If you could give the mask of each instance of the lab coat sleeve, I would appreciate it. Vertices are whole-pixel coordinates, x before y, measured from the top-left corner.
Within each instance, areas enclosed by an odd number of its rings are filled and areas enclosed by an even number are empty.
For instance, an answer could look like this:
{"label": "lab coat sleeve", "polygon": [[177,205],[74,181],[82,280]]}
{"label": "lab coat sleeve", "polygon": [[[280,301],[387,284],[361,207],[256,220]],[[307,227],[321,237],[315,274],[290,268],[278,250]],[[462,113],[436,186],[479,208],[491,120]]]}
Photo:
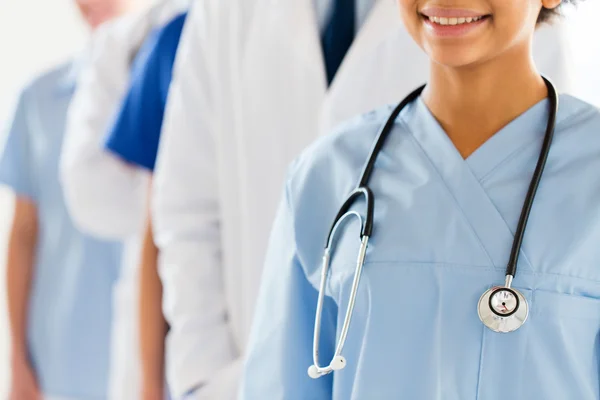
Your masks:
{"label": "lab coat sleeve", "polygon": [[[307,373],[308,367],[313,364],[312,353],[314,322],[318,293],[315,288],[307,279],[297,253],[295,235],[300,233],[294,225],[294,218],[287,194],[280,205],[272,231],[247,353],[241,390],[241,400],[269,399],[306,400],[332,399],[332,374],[316,379],[310,379]],[[324,302],[319,352],[321,365],[327,365],[333,356],[335,346],[337,307],[331,298],[326,296]]]}
{"label": "lab coat sleeve", "polygon": [[[60,176],[67,205],[74,222],[83,230],[102,238],[121,239],[140,232],[143,224],[148,175],[145,171],[125,164],[120,158],[104,150],[104,138],[127,85],[130,59],[133,53],[132,46],[123,36],[132,33],[116,23],[102,27],[93,40],[91,60],[87,63],[79,77],[76,90],[67,117],[67,125],[61,158]],[[118,21],[123,25],[131,21]]]}
{"label": "lab coat sleeve", "polygon": [[8,127],[4,149],[0,158],[0,183],[9,187],[15,192],[17,196],[22,196],[32,200],[36,200],[36,195],[35,174],[32,168],[31,161],[31,134],[28,121],[30,117],[28,107],[29,102],[27,90],[24,90],[20,97],[13,117]]}
{"label": "lab coat sleeve", "polygon": [[[211,123],[212,108],[209,66],[204,55],[206,42],[204,38],[205,24],[203,2],[197,2],[191,9],[185,24],[178,50],[163,125],[153,183],[152,209],[155,240],[160,250],[159,271],[163,285],[163,310],[170,327],[166,345],[167,381],[174,398],[178,399],[195,387],[199,387],[194,396],[201,398],[202,393],[237,357],[228,322],[221,261],[219,192],[215,148],[215,130]],[[227,381],[222,386],[232,394],[239,383]]]}

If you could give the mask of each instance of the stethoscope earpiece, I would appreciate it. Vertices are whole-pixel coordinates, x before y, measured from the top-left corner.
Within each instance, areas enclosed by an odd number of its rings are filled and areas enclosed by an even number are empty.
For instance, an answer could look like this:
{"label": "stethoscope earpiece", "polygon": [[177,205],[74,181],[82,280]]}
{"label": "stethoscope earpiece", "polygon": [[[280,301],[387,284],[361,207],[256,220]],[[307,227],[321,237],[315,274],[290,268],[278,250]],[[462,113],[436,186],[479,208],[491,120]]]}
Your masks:
{"label": "stethoscope earpiece", "polygon": [[315,364],[311,365],[308,369],[308,374],[310,378],[315,379],[319,378],[322,376],[338,370],[344,369],[346,365],[346,359],[340,355],[336,355],[332,360],[329,366],[324,368],[318,368]]}
{"label": "stethoscope earpiece", "polygon": [[319,378],[321,375],[316,365],[311,365],[308,369],[308,374],[310,378],[315,379]]}
{"label": "stethoscope earpiece", "polygon": [[334,357],[330,365],[333,371],[335,371],[343,369],[346,365],[346,361],[344,357],[340,355]]}

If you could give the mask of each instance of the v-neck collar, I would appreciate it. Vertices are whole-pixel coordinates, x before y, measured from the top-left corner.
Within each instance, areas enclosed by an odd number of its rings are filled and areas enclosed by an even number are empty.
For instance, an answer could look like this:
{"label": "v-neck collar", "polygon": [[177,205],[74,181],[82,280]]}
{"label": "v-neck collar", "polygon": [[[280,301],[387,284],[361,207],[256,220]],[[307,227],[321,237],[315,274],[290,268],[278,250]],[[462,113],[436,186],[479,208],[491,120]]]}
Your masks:
{"label": "v-neck collar", "polygon": [[[485,250],[494,267],[500,270],[505,269],[514,237],[513,233],[504,219],[482,186],[479,177],[484,176],[525,145],[543,135],[546,124],[546,108],[547,100],[542,101],[514,120],[495,135],[493,141],[489,140],[465,161],[461,155],[421,98],[419,98],[410,106],[406,113],[401,113],[400,118],[414,138],[454,199],[458,210],[462,213]],[[532,272],[533,268],[526,255],[521,252],[519,263],[519,270]]]}
{"label": "v-neck collar", "polygon": [[542,143],[546,131],[549,115],[550,100],[545,98],[514,119],[491,137],[465,160],[479,181],[481,181],[492,171],[513,155],[531,143],[536,142]]}
{"label": "v-neck collar", "polygon": [[416,111],[419,116],[427,120],[427,125],[431,127],[429,134],[434,134],[459,157],[466,162],[476,178],[480,181],[514,154],[533,142],[542,142],[546,129],[549,113],[549,100],[546,98],[540,101],[518,116],[493,135],[468,157],[463,159],[459,152],[439,123],[425,104],[422,98],[418,98]]}

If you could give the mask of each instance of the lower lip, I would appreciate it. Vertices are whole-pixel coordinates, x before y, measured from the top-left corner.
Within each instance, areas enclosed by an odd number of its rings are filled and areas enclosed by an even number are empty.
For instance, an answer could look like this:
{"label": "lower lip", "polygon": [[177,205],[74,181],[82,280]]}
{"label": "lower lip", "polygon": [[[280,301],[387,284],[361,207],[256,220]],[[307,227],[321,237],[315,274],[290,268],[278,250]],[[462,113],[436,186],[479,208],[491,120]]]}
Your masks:
{"label": "lower lip", "polygon": [[454,25],[443,25],[435,23],[431,21],[427,17],[423,17],[424,23],[433,34],[440,37],[459,37],[464,36],[480,28],[484,25],[487,24],[490,17],[485,17],[477,21],[473,22]]}

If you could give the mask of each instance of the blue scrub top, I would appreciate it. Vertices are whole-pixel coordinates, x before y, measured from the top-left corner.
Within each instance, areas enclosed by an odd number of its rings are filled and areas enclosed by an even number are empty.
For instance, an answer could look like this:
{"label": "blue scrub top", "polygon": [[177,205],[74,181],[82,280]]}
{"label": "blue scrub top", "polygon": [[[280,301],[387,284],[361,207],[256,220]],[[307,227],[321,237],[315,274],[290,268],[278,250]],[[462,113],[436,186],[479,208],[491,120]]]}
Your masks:
{"label": "blue scrub top", "polygon": [[150,170],[154,169],[159,144],[163,118],[178,44],[187,14],[183,13],[162,28],[155,31],[146,41],[137,56],[132,68],[131,81],[128,93],[124,99],[120,110],[110,131],[105,145],[107,149],[129,162]]}
{"label": "blue scrub top", "polygon": [[38,213],[39,230],[28,318],[28,342],[31,359],[43,393],[47,396],[82,399],[106,399],[109,364],[113,285],[117,278],[121,259],[121,248],[119,244],[96,240],[82,233],[75,228],[67,212],[58,177],[58,168],[67,111],[74,90],[75,68],[70,64],[58,68],[40,77],[23,91],[9,130],[5,149],[0,159],[0,183],[11,187],[17,195],[29,198],[35,203]]}
{"label": "blue scrub top", "polygon": [[[343,356],[348,360],[345,368],[316,380],[308,377],[307,370],[313,361],[313,333],[324,246],[331,224],[341,205],[356,185],[376,136],[392,110],[391,106],[355,119],[307,149],[291,168],[270,241],[254,323],[248,347],[241,400],[277,398],[295,400],[400,399],[489,400],[522,399],[541,400],[600,399],[600,110],[565,94],[559,100],[554,140],[530,216],[513,286],[524,294],[530,306],[530,317],[518,331],[503,334],[490,331],[478,319],[477,306],[480,296],[493,285],[502,285],[518,219],[540,153],[548,116],[549,101],[543,100],[509,123],[465,160],[420,98],[402,111],[377,159],[369,184],[374,196],[374,223]],[[336,350],[352,286],[360,241],[359,219],[351,217],[338,229],[328,275],[319,348],[321,365],[327,365]],[[365,203],[361,198],[350,208],[365,217]]]}

